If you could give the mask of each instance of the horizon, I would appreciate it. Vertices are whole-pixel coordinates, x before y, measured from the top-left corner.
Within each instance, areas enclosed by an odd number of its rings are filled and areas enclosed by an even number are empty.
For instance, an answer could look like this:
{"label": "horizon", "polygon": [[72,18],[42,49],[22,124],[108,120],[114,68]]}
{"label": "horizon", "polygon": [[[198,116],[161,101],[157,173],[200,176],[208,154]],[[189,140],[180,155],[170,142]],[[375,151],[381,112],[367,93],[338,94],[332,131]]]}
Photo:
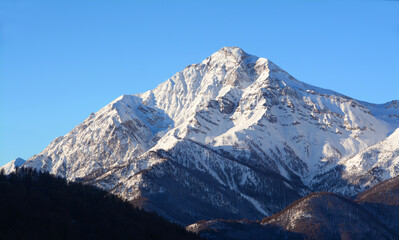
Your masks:
{"label": "horizon", "polygon": [[[262,3],[255,1],[245,4],[235,1],[226,6],[225,1],[204,4],[173,1],[169,3],[155,2],[148,3],[123,1],[113,4],[109,0],[96,4],[61,1],[57,4],[46,1],[5,1],[0,4],[0,68],[0,107],[0,167],[18,157],[25,159],[39,153],[57,137],[65,135],[90,115],[120,96],[140,93],[153,89],[188,65],[200,62],[223,47],[237,46],[250,55],[269,59],[301,82],[337,92],[357,100],[380,104],[399,99],[399,15],[399,1],[370,1],[363,3],[358,1],[317,3],[310,1],[299,3],[287,1],[280,3],[272,2]],[[263,15],[263,10],[269,8],[276,10]],[[237,13],[242,14],[237,20]]]}

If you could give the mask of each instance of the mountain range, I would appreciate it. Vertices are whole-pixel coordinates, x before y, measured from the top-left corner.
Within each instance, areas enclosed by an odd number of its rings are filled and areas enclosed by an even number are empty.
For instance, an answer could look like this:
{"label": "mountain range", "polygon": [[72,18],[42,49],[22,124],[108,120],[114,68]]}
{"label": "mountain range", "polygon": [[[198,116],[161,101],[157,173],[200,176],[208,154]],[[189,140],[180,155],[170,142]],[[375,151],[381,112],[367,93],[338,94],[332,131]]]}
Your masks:
{"label": "mountain range", "polygon": [[117,195],[144,209],[156,212],[174,222],[184,225],[188,225],[203,219],[243,219],[256,220],[273,215],[307,194],[314,192],[327,191],[333,193],[325,195],[313,195],[309,199],[317,198],[343,202],[365,190],[398,175],[399,171],[399,101],[395,100],[384,104],[374,104],[354,99],[339,93],[310,85],[298,80],[269,60],[251,55],[236,47],[224,47],[200,63],[190,65],[154,89],[141,94],[123,95],[90,116],[65,136],[58,137],[41,152],[27,160],[22,166],[52,173],[72,181],[93,185]]}

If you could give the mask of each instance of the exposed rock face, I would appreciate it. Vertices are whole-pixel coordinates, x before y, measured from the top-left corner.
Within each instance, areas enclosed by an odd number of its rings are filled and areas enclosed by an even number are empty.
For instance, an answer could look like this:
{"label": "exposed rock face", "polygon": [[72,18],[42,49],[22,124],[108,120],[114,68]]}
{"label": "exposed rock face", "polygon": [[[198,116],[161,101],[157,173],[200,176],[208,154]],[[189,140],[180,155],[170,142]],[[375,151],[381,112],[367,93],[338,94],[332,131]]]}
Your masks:
{"label": "exposed rock face", "polygon": [[[397,170],[391,170],[383,178],[378,171],[369,171],[368,164],[360,171],[353,171],[351,167],[361,160],[351,160],[353,156],[382,141],[399,126],[399,109],[393,104],[377,105],[357,101],[341,94],[302,83],[268,60],[250,55],[238,48],[223,48],[199,64],[190,65],[153,90],[140,94],[120,97],[89,117],[65,136],[57,138],[39,154],[30,158],[24,166],[48,171],[74,181],[81,181],[100,187],[149,209],[154,210],[179,223],[188,224],[201,219],[224,218],[241,218],[258,219],[276,212],[295,200],[314,190],[326,190],[352,195],[384,179],[397,175]],[[385,160],[392,169],[397,169],[396,161]]]}

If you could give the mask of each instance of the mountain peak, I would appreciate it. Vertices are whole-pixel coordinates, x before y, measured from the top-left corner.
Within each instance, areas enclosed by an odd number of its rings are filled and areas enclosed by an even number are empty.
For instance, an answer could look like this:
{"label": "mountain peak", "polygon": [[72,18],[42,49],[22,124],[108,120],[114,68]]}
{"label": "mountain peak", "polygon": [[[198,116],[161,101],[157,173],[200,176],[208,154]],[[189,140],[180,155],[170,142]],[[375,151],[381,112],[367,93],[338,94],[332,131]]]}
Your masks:
{"label": "mountain peak", "polygon": [[219,50],[203,61],[203,63],[227,62],[233,62],[240,63],[244,61],[251,61],[255,62],[258,58],[247,53],[240,48],[238,47],[224,47]]}
{"label": "mountain peak", "polygon": [[249,54],[247,54],[247,53],[240,48],[238,47],[224,47],[219,50],[218,49],[218,53],[227,54],[225,55],[229,54],[227,55],[233,55],[237,57],[242,57]]}

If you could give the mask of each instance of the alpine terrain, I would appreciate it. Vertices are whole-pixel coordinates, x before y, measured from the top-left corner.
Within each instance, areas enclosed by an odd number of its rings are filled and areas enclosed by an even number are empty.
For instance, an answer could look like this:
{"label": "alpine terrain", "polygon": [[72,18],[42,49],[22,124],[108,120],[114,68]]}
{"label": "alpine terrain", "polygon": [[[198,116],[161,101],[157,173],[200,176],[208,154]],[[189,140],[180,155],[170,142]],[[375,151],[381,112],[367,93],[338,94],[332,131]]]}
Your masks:
{"label": "alpine terrain", "polygon": [[203,220],[187,226],[187,230],[198,233],[208,239],[265,239],[266,235],[268,239],[369,239],[399,239],[399,222],[396,220],[399,213],[399,175],[395,178],[382,182],[371,188],[361,193],[354,199],[349,199],[336,194],[325,192],[313,193],[292,203],[285,209],[275,214],[260,221],[215,219],[207,221]]}
{"label": "alpine terrain", "polygon": [[154,211],[177,223],[188,225],[202,219],[260,219],[278,212],[294,201],[312,192],[319,191],[329,191],[349,197],[399,174],[399,100],[379,105],[359,101],[330,90],[322,89],[299,81],[267,59],[251,55],[236,47],[224,47],[200,63],[190,65],[154,89],[141,94],[123,95],[90,116],[66,135],[57,138],[42,152],[30,158],[22,166],[52,173],[72,181],[93,185],[117,195],[147,210]]}
{"label": "alpine terrain", "polygon": [[0,171],[4,171],[4,174],[9,174],[16,171],[14,170],[19,167],[26,162],[24,159],[20,158],[17,158],[12,161],[1,167],[0,166]]}

